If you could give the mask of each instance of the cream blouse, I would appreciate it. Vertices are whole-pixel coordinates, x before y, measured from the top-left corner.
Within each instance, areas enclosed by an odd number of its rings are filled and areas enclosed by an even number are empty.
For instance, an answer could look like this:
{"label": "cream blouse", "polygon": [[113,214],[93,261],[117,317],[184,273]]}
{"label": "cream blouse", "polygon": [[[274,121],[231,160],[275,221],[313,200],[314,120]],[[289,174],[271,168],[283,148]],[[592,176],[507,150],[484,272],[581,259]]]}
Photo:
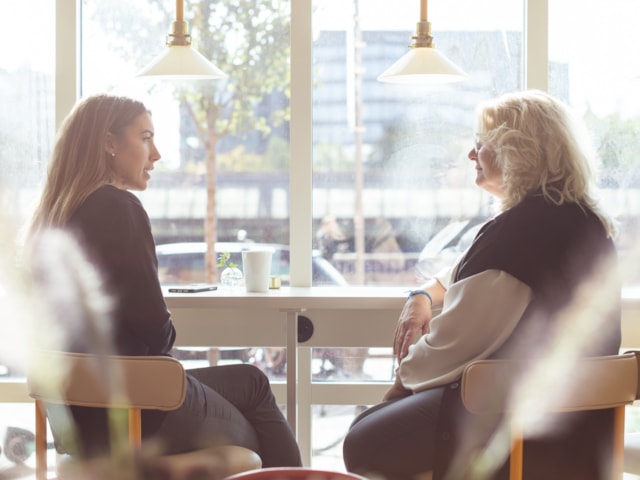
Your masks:
{"label": "cream blouse", "polygon": [[440,272],[436,277],[446,289],[441,312],[430,321],[430,332],[420,337],[416,343],[409,348],[409,353],[401,362],[396,372],[405,388],[415,392],[431,388],[451,382],[460,377],[465,366],[475,360],[487,358],[502,345],[512,332],[532,299],[532,292],[529,286],[504,271],[496,270],[487,270],[453,283],[451,281],[455,274],[455,268],[446,272]]}

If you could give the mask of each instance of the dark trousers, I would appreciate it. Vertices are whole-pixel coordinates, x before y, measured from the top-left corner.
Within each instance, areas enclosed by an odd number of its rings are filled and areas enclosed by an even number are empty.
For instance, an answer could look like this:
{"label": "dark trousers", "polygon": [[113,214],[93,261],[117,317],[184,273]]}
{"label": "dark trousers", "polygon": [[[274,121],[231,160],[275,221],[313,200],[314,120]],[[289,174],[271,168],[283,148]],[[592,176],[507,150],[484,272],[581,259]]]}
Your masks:
{"label": "dark trousers", "polygon": [[275,401],[268,379],[260,369],[244,363],[187,370],[188,376],[187,398],[179,409],[167,413],[154,431],[153,436],[160,439],[168,453],[178,453],[220,443],[238,445],[251,449],[260,455],[264,467],[285,466],[301,466],[301,460],[298,446],[289,425]]}
{"label": "dark trousers", "polygon": [[409,479],[419,473],[433,470],[435,465],[435,445],[438,419],[444,387],[427,390],[410,396],[378,404],[361,413],[353,422],[343,444],[343,453],[345,465],[348,470],[365,475],[380,476],[388,480]]}
{"label": "dark trousers", "polygon": [[[368,409],[354,420],[344,442],[344,459],[347,470],[361,474],[381,477],[387,480],[409,480],[421,473],[432,471],[434,480],[506,480],[508,476],[508,442],[497,455],[487,451],[488,441],[499,427],[504,425],[499,415],[480,416],[470,414],[461,403],[459,382],[454,382],[445,386],[419,392],[404,398],[379,404]],[[544,427],[537,435],[527,437],[524,449],[524,480],[608,480],[611,464],[611,445],[613,418],[611,409],[587,412],[567,413],[546,416],[539,424]],[[491,467],[484,471],[476,470],[479,453],[489,453]],[[485,462],[481,466],[490,466]]]}
{"label": "dark trousers", "polygon": [[[292,431],[275,401],[268,379],[261,370],[251,365],[240,364],[188,370],[186,399],[177,410],[165,412],[154,410],[145,410],[142,414],[142,425],[145,447],[155,446],[160,454],[181,453],[220,444],[228,444],[246,447],[259,454],[265,467],[301,465],[300,453]],[[89,458],[108,454],[111,449],[110,424],[105,408],[71,407],[73,423],[68,422],[68,413],[63,405],[47,404],[47,411],[57,451],[83,458]]]}

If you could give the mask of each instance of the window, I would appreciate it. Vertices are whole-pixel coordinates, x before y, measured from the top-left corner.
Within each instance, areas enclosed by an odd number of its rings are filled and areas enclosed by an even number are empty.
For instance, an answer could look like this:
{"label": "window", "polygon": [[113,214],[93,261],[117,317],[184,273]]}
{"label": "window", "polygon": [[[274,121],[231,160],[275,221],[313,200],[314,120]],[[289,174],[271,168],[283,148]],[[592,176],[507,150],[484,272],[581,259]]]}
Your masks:
{"label": "window", "polygon": [[[55,22],[55,3],[47,0],[35,0],[18,3],[2,0],[0,6],[5,11],[11,11],[11,17],[18,19],[30,18],[30,21],[10,22],[0,31],[0,41],[5,47],[0,52],[0,139],[0,197],[1,219],[16,228],[22,228],[30,217],[32,204],[37,200],[55,133]],[[15,231],[3,226],[3,234]],[[35,10],[40,14],[32,18],[28,15]]]}
{"label": "window", "polygon": [[[413,270],[424,248],[426,256],[443,256],[443,252],[488,212],[490,200],[471,188],[464,160],[468,149],[472,108],[479,99],[524,86],[524,3],[496,0],[489,4],[464,3],[465,16],[456,15],[461,6],[433,1],[429,14],[437,46],[470,74],[469,81],[432,90],[408,89],[376,82],[375,76],[406,50],[417,16],[416,1],[360,2],[358,31],[353,22],[354,2],[313,1],[313,113],[313,234],[307,240],[320,252],[317,234],[324,218],[334,219],[345,237],[331,261],[349,283],[386,284],[414,281]],[[189,116],[185,92],[177,94],[167,86],[132,79],[136,71],[159,51],[174,14],[172,1],[97,2],[82,1],[82,93],[108,89],[138,96],[149,102],[158,130],[162,132],[161,146],[164,156],[145,199],[159,244],[203,239],[207,196],[202,180],[206,152]],[[640,63],[626,48],[639,35],[631,23],[640,7],[634,0],[588,5],[576,2],[549,1],[549,90],[568,101],[588,119],[602,157],[601,185],[605,202],[621,220],[621,248],[632,244],[637,221],[637,203],[638,82]],[[20,26],[20,32],[4,29],[5,43],[25,34],[38,40],[19,50],[5,49],[0,58],[2,85],[3,201],[16,206],[4,212],[22,227],[26,221],[44,173],[55,130],[54,72],[55,44],[54,4],[33,0],[19,5],[44,14]],[[289,128],[286,114],[288,78],[287,68],[280,70],[272,93],[253,101],[255,115],[265,111],[282,114],[280,118],[265,116],[271,134],[265,136],[256,128],[225,136],[216,146],[217,177],[217,239],[232,242],[240,237],[286,245],[289,241]],[[282,3],[276,18],[282,34],[277,41],[288,51],[287,22],[291,20],[288,3]],[[382,255],[375,251],[377,238],[390,224],[396,245]],[[188,16],[197,13],[199,2],[187,2],[186,12],[198,48],[199,26]],[[219,51],[228,52],[234,40],[226,39]],[[532,29],[530,43],[545,30]],[[357,77],[356,59],[363,69]],[[436,236],[448,225],[447,235]]]}
{"label": "window", "polygon": [[[313,118],[314,222],[317,234],[316,245],[350,283],[372,285],[416,285],[416,277],[428,277],[455,258],[472,239],[480,224],[490,213],[491,199],[476,187],[473,180],[474,172],[466,157],[473,143],[474,105],[486,98],[523,87],[524,6],[522,2],[496,0],[479,6],[473,2],[463,2],[465,7],[449,2],[433,2],[429,16],[437,48],[468,73],[468,81],[441,86],[402,86],[381,83],[375,78],[405,53],[419,19],[418,1],[412,0],[393,2],[371,2],[316,0],[313,21],[313,63],[314,67]],[[456,13],[462,10],[466,12],[463,19]]]}
{"label": "window", "polygon": [[[474,187],[466,159],[471,143],[474,106],[482,99],[526,86],[526,11],[524,1],[493,0],[481,5],[471,1],[430,3],[429,15],[437,47],[470,74],[465,82],[438,87],[403,87],[377,82],[376,77],[407,50],[418,16],[418,2],[410,0],[395,2],[369,1],[307,0],[312,17],[312,98],[288,97],[289,69],[279,66],[272,90],[252,97],[246,127],[222,136],[210,149],[192,119],[197,116],[193,94],[222,91],[223,81],[210,85],[195,82],[177,87],[133,78],[134,73],[164,48],[162,42],[174,17],[174,2],[167,0],[137,0],[130,2],[83,0],[82,93],[105,89],[125,92],[144,99],[151,106],[164,154],[148,190],[141,195],[152,219],[157,243],[202,242],[213,224],[217,241],[235,243],[251,240],[287,248],[291,237],[289,175],[289,137],[301,133],[299,124],[287,122],[290,102],[312,102],[312,159],[295,158],[312,162],[312,219],[311,246],[300,259],[292,253],[291,262],[308,261],[307,252],[326,259],[334,275],[353,285],[412,285],[458,255],[493,208],[491,198]],[[633,147],[637,141],[637,101],[629,101],[638,89],[631,80],[640,70],[633,57],[624,54],[625,35],[637,35],[627,19],[636,18],[638,7],[632,0],[619,0],[605,6],[549,1],[548,89],[577,108],[592,126],[603,157],[604,175],[600,178],[604,201],[622,221],[621,247],[628,244],[636,225]],[[213,10],[207,35],[201,35],[200,8],[209,1],[187,2],[185,10],[195,45],[228,69],[231,76],[245,79],[246,69],[235,67],[241,35],[233,25],[239,12],[227,12],[222,5]],[[292,20],[289,2],[282,2],[266,21],[278,26],[273,37],[283,52],[289,52],[288,22]],[[215,163],[215,222],[207,223],[206,163]],[[582,39],[590,38],[592,26],[598,25],[598,39],[587,49]],[[547,30],[532,27],[530,43]],[[592,61],[592,51],[607,58],[607,63]],[[614,87],[602,90],[603,81]],[[314,284],[321,284],[314,271]]]}
{"label": "window", "polygon": [[[31,215],[33,205],[38,197],[55,133],[55,2],[48,0],[32,0],[17,2],[0,0],[0,9],[4,14],[5,21],[0,33],[0,42],[3,46],[0,50],[0,245],[0,304],[3,310],[2,339],[0,346],[0,384],[8,385],[12,378],[21,375],[25,350],[25,332],[21,327],[28,323],[26,297],[21,295],[22,278],[14,276],[15,247]],[[1,476],[5,476],[16,464],[33,466],[30,449],[18,439],[28,438],[33,429],[33,405],[28,403],[1,403],[0,415],[3,419],[3,454],[0,463]],[[4,402],[15,397],[5,390],[1,396]]]}
{"label": "window", "polygon": [[618,235],[617,242],[624,281],[629,286],[640,285],[640,273],[637,268],[637,238],[639,224],[640,162],[637,153],[640,147],[640,59],[631,52],[630,45],[637,45],[640,40],[640,33],[634,26],[634,19],[640,18],[640,3],[632,0],[617,0],[604,4],[592,0],[584,1],[550,2],[549,17],[549,91],[566,100],[585,118],[594,137],[594,145],[600,157],[598,180],[602,202],[618,221]]}
{"label": "window", "polygon": [[[218,271],[211,278],[205,265],[206,239],[216,240],[216,253],[235,252],[253,242],[268,243],[288,261],[289,226],[288,222],[289,100],[286,95],[289,72],[289,1],[256,2],[256,10],[244,11],[210,1],[186,2],[184,12],[193,40],[193,46],[229,75],[228,79],[172,82],[134,78],[135,73],[166,48],[163,43],[175,18],[175,2],[171,0],[112,2],[84,0],[82,4],[82,89],[85,94],[100,91],[123,93],[142,99],[152,112],[157,136],[156,142],[163,157],[157,164],[147,190],[139,194],[151,219],[156,242],[165,254],[159,257],[162,282],[216,280]],[[323,264],[324,269],[316,274],[318,282],[341,277],[331,266]],[[288,264],[276,272],[288,282]],[[246,23],[254,27],[250,30],[245,29]]]}

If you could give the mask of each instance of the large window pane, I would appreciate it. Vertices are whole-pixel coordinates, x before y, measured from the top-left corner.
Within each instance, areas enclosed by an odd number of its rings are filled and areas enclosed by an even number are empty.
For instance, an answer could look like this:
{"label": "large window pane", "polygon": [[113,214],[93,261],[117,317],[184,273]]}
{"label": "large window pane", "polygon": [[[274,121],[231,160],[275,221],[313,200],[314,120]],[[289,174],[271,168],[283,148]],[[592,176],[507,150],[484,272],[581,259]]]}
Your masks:
{"label": "large window pane", "polygon": [[[0,346],[0,385],[4,386],[21,380],[25,367],[24,360],[26,335],[31,325],[26,306],[34,300],[26,297],[21,277],[15,277],[16,253],[38,197],[55,132],[55,2],[48,0],[23,0],[19,2],[0,0],[0,11],[5,12],[3,25],[0,31],[0,143],[0,255],[0,304],[3,314],[0,324],[2,339]],[[25,470],[35,467],[35,456],[19,442],[10,443],[11,439],[30,435],[34,431],[33,418],[33,404],[4,403],[8,397],[3,393],[4,402],[0,404],[0,413],[3,442],[0,463],[1,477],[8,478],[24,474]]]}
{"label": "large window pane", "polygon": [[[0,31],[0,43],[6,47],[0,50],[0,246],[0,305],[4,313],[0,327],[3,332],[3,341],[0,347],[0,379],[9,376],[19,375],[24,352],[24,343],[29,321],[24,302],[26,294],[23,283],[15,264],[25,230],[28,225],[38,198],[55,132],[55,97],[54,93],[55,65],[55,3],[48,0],[27,0],[18,3],[0,0],[0,9],[12,13],[13,18],[22,20],[15,22],[7,22]],[[30,12],[41,12],[32,18]],[[22,43],[16,48],[17,40]]]}
{"label": "large window pane", "polygon": [[[453,260],[471,240],[480,223],[491,213],[492,199],[474,185],[475,170],[466,157],[473,143],[474,106],[485,98],[522,87],[523,39],[523,3],[518,1],[466,2],[433,2],[429,15],[437,47],[470,75],[466,82],[441,86],[414,87],[381,83],[375,78],[406,52],[419,17],[419,1],[407,0],[392,2],[352,0],[314,0],[313,95],[313,219],[316,233],[314,244],[351,284],[406,286],[422,281]],[[313,382],[336,381],[390,382],[395,368],[391,348],[326,348],[313,350]],[[341,442],[350,423],[365,405],[321,405],[313,418],[313,466],[341,468]]]}
{"label": "large window pane", "polygon": [[194,47],[229,75],[229,79],[187,81],[149,80],[134,78],[135,73],[165,49],[164,42],[175,18],[175,2],[171,0],[98,1],[83,0],[83,93],[105,90],[132,95],[146,102],[152,111],[157,135],[157,143],[163,158],[157,165],[148,188],[140,196],[150,216],[159,251],[160,271],[162,283],[218,280],[219,269],[213,273],[204,267],[208,242],[217,241],[216,253],[229,252],[234,262],[240,263],[240,250],[250,243],[265,243],[274,248],[277,262],[272,273],[281,276],[284,284],[288,281],[289,245],[288,200],[289,131],[288,127],[289,35],[290,9],[288,0],[247,3],[244,8],[232,8],[222,0],[185,1],[184,16],[189,25]]}
{"label": "large window pane", "polygon": [[[0,42],[4,46],[0,51],[0,198],[2,233],[13,233],[15,228],[22,228],[30,217],[39,192],[55,131],[54,73],[55,69],[55,3],[48,0],[27,0],[20,2],[0,0],[0,10],[10,13],[14,21],[6,21],[0,32]],[[6,229],[5,221],[12,226]],[[38,11],[38,15],[30,14]]]}
{"label": "large window pane", "polygon": [[472,164],[465,159],[473,140],[473,113],[476,104],[485,98],[522,87],[523,5],[521,1],[464,2],[463,6],[446,2],[434,2],[429,15],[437,48],[469,74],[467,81],[441,86],[400,86],[378,82],[375,78],[406,52],[419,17],[419,3],[414,0],[388,2],[315,0],[314,21],[314,89],[313,108],[314,176],[314,220],[317,232],[316,245],[350,283],[374,285],[407,285],[429,276],[454,259],[471,238],[479,222],[489,216],[492,200],[474,185]]}
{"label": "large window pane", "polygon": [[592,0],[569,0],[550,2],[549,52],[550,91],[569,102],[586,120],[594,137],[594,146],[598,151],[601,163],[598,178],[602,202],[619,221],[618,244],[624,278],[628,286],[640,285],[637,244],[640,208],[640,161],[638,157],[640,146],[640,57],[634,53],[634,46],[640,43],[640,32],[637,28],[637,20],[640,16],[640,3],[635,0],[614,0],[605,3]]}

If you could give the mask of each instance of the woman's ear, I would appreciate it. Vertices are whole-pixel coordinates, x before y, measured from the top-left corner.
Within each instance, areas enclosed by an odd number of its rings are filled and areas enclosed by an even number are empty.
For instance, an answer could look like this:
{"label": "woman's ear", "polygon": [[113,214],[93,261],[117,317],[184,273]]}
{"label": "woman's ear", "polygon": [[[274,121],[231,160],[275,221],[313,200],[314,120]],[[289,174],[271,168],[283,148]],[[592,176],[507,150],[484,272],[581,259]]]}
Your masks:
{"label": "woman's ear", "polygon": [[108,132],[107,133],[104,148],[105,152],[110,156],[115,156],[115,139],[112,133]]}

